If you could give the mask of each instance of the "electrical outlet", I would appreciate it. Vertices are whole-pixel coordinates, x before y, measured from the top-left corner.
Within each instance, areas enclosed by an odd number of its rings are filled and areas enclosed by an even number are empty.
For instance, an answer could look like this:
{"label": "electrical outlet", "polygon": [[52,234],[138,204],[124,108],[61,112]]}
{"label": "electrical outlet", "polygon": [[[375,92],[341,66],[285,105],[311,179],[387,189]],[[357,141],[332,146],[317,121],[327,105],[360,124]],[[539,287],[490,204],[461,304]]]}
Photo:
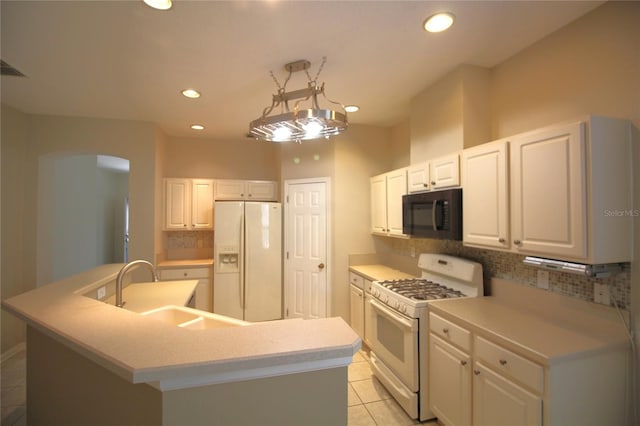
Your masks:
{"label": "electrical outlet", "polygon": [[537,271],[537,284],[538,288],[545,289],[549,289],[549,272],[547,271]]}
{"label": "electrical outlet", "polygon": [[611,300],[610,299],[610,289],[608,285],[598,283],[594,283],[594,302],[599,303],[606,305],[610,305]]}
{"label": "electrical outlet", "polygon": [[100,300],[104,299],[106,295],[106,288],[107,287],[103,286],[97,289],[97,299]]}

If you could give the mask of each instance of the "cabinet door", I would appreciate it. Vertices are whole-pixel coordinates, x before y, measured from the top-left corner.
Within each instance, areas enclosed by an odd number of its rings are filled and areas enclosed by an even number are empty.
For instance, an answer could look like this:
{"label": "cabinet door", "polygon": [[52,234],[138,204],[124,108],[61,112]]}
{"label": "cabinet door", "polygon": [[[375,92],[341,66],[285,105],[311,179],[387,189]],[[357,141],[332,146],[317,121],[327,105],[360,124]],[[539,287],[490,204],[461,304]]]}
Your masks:
{"label": "cabinet door", "polygon": [[473,426],[509,426],[513,425],[526,426],[540,426],[542,422],[542,401],[540,397],[525,390],[514,383],[489,369],[480,362],[476,362],[474,366],[473,393]]}
{"label": "cabinet door", "polygon": [[429,162],[424,162],[419,164],[411,166],[407,169],[407,187],[408,193],[422,192],[430,189],[430,185]]}
{"label": "cabinet door", "polygon": [[584,123],[575,123],[566,126],[534,132],[514,137],[510,145],[512,232],[512,248],[516,251],[529,252],[555,256],[582,258],[586,257],[586,195]]}
{"label": "cabinet door", "polygon": [[213,229],[213,209],[214,205],[213,198],[214,191],[213,187],[214,185],[212,180],[199,179],[192,180],[191,202],[192,206],[191,211],[191,225],[192,229]]}
{"label": "cabinet door", "polygon": [[463,196],[463,243],[488,247],[509,248],[509,218],[507,177],[508,159],[508,142],[504,140],[483,145],[463,151],[461,172],[462,176]]}
{"label": "cabinet door", "polygon": [[461,185],[460,184],[459,163],[459,156],[458,153],[438,158],[430,161],[430,179],[431,189],[434,190]]}
{"label": "cabinet door", "polygon": [[191,208],[190,197],[191,185],[189,179],[165,179],[165,230],[187,229],[191,223]]}
{"label": "cabinet door", "polygon": [[272,181],[246,181],[246,196],[248,200],[270,201],[277,199],[277,193],[276,182]]}
{"label": "cabinet door", "polygon": [[402,196],[407,194],[407,172],[406,167],[402,169],[396,170],[387,174],[387,228],[389,233],[395,235],[403,235],[402,228],[403,217],[402,210]]}
{"label": "cabinet door", "polygon": [[364,295],[363,290],[356,287],[350,284],[350,324],[354,331],[362,338],[364,338]]}
{"label": "cabinet door", "polygon": [[429,335],[429,376],[428,399],[430,408],[443,423],[449,426],[463,426],[471,424],[471,361],[468,355],[445,342],[434,334]]}
{"label": "cabinet door", "polygon": [[240,200],[244,199],[246,192],[246,188],[245,181],[239,180],[217,180],[215,184],[215,200]]}
{"label": "cabinet door", "polygon": [[387,198],[386,175],[379,175],[371,178],[371,227],[373,233],[387,233]]}

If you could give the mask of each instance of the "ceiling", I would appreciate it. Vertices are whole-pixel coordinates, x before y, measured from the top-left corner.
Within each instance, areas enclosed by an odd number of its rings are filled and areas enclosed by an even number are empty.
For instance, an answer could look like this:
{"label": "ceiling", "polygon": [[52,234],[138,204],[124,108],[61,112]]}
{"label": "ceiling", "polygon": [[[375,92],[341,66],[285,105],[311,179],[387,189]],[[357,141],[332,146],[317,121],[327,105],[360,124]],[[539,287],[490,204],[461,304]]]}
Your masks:
{"label": "ceiling", "polygon": [[[348,114],[350,123],[391,126],[408,117],[411,98],[462,63],[492,67],[603,3],[579,1],[244,1],[175,1],[170,11],[153,10],[140,1],[1,1],[1,58],[27,77],[1,76],[1,101],[27,113],[151,121],[172,137],[243,138],[248,130],[248,123],[260,115],[278,89],[270,74],[271,70],[281,86],[288,75],[283,64],[304,58],[311,62],[310,75],[314,78],[323,59],[327,58],[317,83],[325,83],[327,98],[360,106],[360,112]],[[457,18],[452,28],[445,33],[429,34],[421,26],[425,18],[438,11],[451,11]],[[296,72],[288,83],[287,91],[303,88],[308,84],[304,72]],[[193,101],[180,95],[184,88],[196,88],[203,96]],[[202,131],[189,129],[194,122],[206,126]]]}

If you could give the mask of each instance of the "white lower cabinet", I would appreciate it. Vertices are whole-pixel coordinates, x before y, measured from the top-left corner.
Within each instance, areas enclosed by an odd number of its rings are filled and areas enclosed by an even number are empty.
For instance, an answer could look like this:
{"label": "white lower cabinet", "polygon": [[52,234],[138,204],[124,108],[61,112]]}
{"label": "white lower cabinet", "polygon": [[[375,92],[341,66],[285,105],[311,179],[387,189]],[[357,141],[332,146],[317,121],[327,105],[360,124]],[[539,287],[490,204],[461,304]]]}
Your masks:
{"label": "white lower cabinet", "polygon": [[[500,343],[499,334],[490,328],[477,329],[465,322],[434,312],[433,306],[429,316],[429,353],[428,404],[442,424],[449,426],[465,425],[482,426],[537,426],[600,425],[604,424],[621,425],[631,424],[626,407],[629,391],[628,374],[629,356],[628,349],[617,346],[604,350],[570,353],[544,364],[533,361],[540,353],[535,349],[528,350],[513,334]],[[555,336],[545,336],[545,340],[567,338],[562,332]],[[479,316],[485,319],[489,316],[485,313]],[[534,326],[529,332],[537,333]]]}
{"label": "white lower cabinet", "polygon": [[353,285],[350,285],[350,324],[354,331],[362,338],[364,337],[364,294],[363,290]]}
{"label": "white lower cabinet", "polygon": [[195,293],[195,308],[201,310],[212,312],[212,293],[211,272],[209,267],[195,267],[191,268],[167,269],[159,269],[159,277],[162,281],[185,280],[190,280],[197,279],[198,282]]}
{"label": "white lower cabinet", "polygon": [[429,389],[431,409],[441,422],[448,426],[463,426],[471,424],[471,365],[470,356],[439,338],[431,332],[429,346],[430,355],[429,368]]}
{"label": "white lower cabinet", "polygon": [[434,313],[430,313],[429,372],[429,406],[443,424],[450,426],[472,425],[477,426],[542,426],[542,399],[544,383],[544,368],[498,345],[472,333],[459,325]]}
{"label": "white lower cabinet", "polygon": [[473,391],[473,426],[497,426],[501,425],[536,426],[542,425],[542,400],[540,396],[526,390],[507,378],[493,371],[481,362],[475,362],[474,366]]}

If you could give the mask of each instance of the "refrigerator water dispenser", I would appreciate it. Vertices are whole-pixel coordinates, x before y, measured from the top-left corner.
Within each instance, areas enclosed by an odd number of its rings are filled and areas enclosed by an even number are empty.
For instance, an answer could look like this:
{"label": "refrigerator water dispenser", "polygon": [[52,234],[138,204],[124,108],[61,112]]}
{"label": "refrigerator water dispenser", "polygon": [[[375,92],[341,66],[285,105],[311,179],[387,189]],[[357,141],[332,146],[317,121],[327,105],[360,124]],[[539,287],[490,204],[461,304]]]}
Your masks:
{"label": "refrigerator water dispenser", "polygon": [[218,252],[217,267],[218,265],[217,272],[222,273],[235,273],[239,271],[239,251],[237,247],[222,247]]}

